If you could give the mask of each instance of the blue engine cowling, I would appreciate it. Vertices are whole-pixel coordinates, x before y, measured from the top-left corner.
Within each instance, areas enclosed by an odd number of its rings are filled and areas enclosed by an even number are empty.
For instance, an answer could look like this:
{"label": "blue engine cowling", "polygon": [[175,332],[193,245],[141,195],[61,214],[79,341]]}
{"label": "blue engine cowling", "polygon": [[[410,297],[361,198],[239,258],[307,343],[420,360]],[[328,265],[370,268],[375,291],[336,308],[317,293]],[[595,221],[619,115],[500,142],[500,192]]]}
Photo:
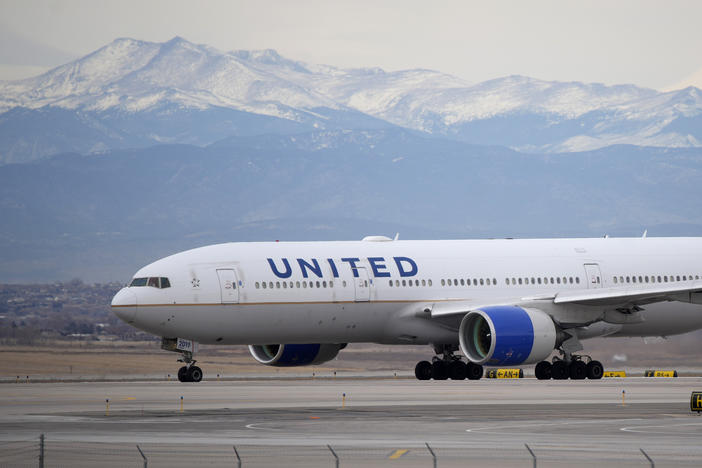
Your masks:
{"label": "blue engine cowling", "polygon": [[550,316],[543,311],[515,306],[490,306],[469,312],[462,320],[459,331],[459,339],[461,351],[471,362],[482,365],[495,366],[529,364],[538,362],[547,358],[555,348],[557,337],[556,327]]}
{"label": "blue engine cowling", "polygon": [[335,358],[340,350],[347,346],[344,344],[273,344],[271,345],[250,345],[249,349],[253,357],[260,363],[271,366],[284,367],[290,367],[321,364]]}

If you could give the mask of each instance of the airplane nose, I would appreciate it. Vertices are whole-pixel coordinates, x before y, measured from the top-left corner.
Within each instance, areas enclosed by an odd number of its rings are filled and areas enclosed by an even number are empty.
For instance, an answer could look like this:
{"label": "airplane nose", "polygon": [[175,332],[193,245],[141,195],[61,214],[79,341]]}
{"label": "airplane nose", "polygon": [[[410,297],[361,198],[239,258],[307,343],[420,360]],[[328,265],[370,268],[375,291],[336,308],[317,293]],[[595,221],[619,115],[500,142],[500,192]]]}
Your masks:
{"label": "airplane nose", "polygon": [[126,323],[133,323],[135,319],[137,311],[137,298],[135,293],[127,288],[123,288],[115,295],[111,303],[112,310],[115,315]]}

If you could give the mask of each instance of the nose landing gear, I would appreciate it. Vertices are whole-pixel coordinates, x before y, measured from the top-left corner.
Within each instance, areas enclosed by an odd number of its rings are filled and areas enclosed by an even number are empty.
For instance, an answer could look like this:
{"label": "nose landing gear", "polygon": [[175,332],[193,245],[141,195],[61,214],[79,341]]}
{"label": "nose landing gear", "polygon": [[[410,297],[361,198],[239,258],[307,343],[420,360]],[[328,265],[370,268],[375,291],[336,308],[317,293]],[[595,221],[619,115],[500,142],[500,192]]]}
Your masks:
{"label": "nose landing gear", "polygon": [[185,364],[178,371],[177,375],[180,382],[200,382],[203,377],[203,372],[199,367],[194,365],[197,361],[192,358],[196,349],[196,343],[191,341],[177,338],[168,338],[162,337],[161,348],[165,350],[180,353],[182,357],[177,360]]}
{"label": "nose landing gear", "polygon": [[189,367],[185,366],[181,367],[178,371],[178,380],[181,382],[194,382],[196,383],[201,381],[203,376],[202,370],[197,366],[192,365]]}

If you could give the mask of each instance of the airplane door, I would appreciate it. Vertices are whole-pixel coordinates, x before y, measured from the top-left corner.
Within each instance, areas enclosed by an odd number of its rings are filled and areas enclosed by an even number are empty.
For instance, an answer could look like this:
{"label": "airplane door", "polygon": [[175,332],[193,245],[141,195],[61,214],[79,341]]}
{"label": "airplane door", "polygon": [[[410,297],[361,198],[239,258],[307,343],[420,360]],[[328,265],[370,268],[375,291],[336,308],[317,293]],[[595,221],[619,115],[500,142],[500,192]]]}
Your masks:
{"label": "airplane door", "polygon": [[603,287],[600,269],[598,264],[585,264],[584,267],[585,268],[587,284],[589,289],[595,288],[599,288]]}
{"label": "airplane door", "polygon": [[358,274],[358,278],[354,278],[355,296],[355,302],[364,302],[370,300],[370,281],[368,273],[366,269],[362,267],[354,269]]}
{"label": "airplane door", "polygon": [[221,303],[239,303],[239,287],[236,274],[233,269],[218,269],[217,272],[220,284],[221,298]]}

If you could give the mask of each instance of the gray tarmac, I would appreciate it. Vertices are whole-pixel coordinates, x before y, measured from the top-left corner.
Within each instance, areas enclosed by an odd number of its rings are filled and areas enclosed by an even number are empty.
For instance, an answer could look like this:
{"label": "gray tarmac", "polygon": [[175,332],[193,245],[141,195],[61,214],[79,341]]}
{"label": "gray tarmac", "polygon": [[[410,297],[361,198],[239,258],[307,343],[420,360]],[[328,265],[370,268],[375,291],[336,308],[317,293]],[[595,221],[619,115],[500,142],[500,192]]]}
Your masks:
{"label": "gray tarmac", "polygon": [[235,445],[244,466],[334,466],[333,450],[343,466],[434,466],[428,443],[437,458],[438,466],[533,466],[526,444],[532,449],[541,466],[591,466],[594,462],[609,466],[648,466],[643,450],[660,466],[702,466],[702,417],[689,410],[690,391],[702,389],[702,377],[604,379],[600,381],[539,381],[532,379],[426,382],[404,379],[305,379],[297,380],[205,381],[198,384],[160,381],[148,382],[16,383],[0,385],[0,466],[37,466],[25,463],[38,457],[38,436],[45,433],[47,466],[140,466],[137,443],[149,460],[149,466],[198,466],[236,466]]}

